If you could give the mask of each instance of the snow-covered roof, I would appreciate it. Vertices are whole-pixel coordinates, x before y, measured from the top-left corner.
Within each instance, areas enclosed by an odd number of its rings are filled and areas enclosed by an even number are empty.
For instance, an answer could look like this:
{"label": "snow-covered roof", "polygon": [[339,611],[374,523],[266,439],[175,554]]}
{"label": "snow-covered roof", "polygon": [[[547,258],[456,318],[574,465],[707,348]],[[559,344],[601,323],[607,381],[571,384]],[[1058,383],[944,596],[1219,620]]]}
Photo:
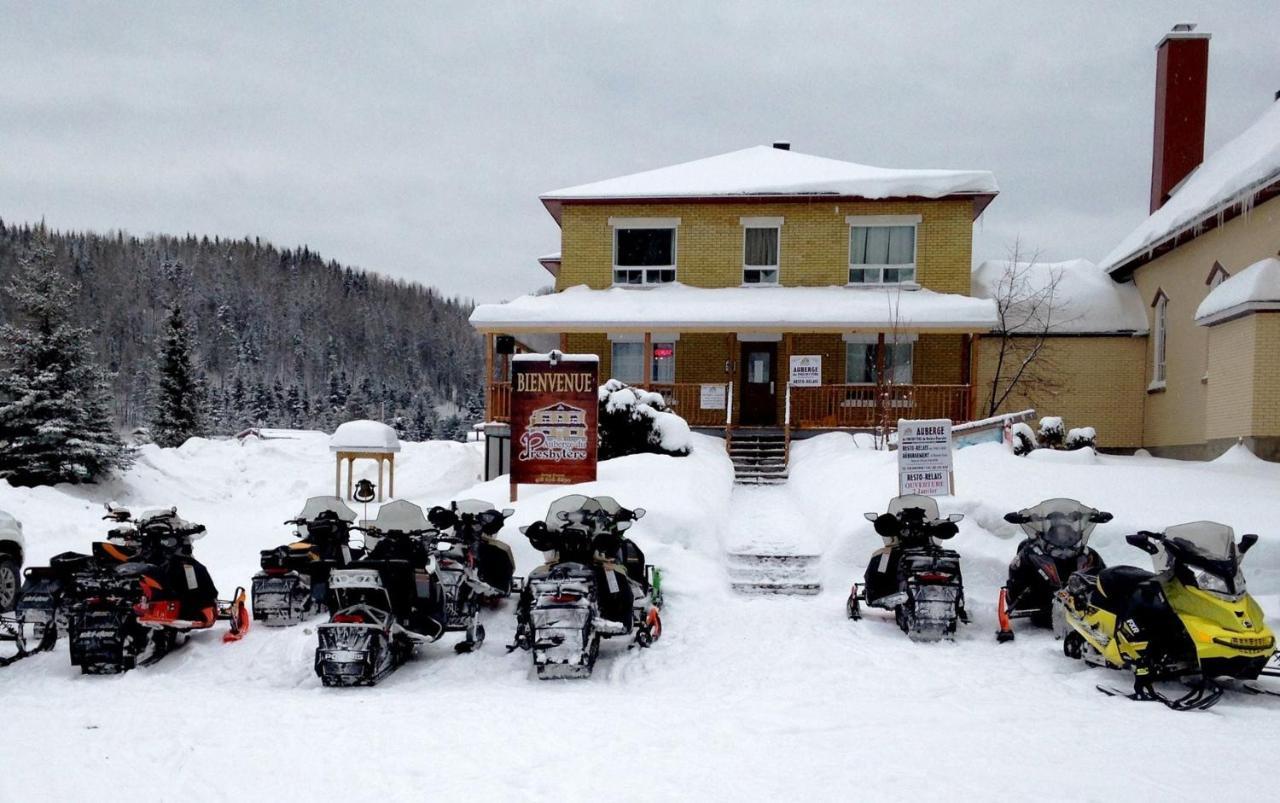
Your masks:
{"label": "snow-covered roof", "polygon": [[911,197],[938,198],[954,195],[995,195],[999,189],[992,172],[981,170],[906,169],[883,168],[815,156],[768,146],[758,146],[680,164],[552,191],[540,196],[554,213],[556,205],[565,200],[684,198],[720,197],[724,196],[829,195],[877,199]]}
{"label": "snow-covered roof", "polygon": [[[1007,316],[1012,331],[1037,329],[1044,325],[1043,314],[1048,312],[1048,331],[1059,334],[1111,333],[1125,332],[1142,334],[1149,330],[1146,310],[1138,290],[1132,281],[1117,282],[1089,260],[1078,259],[1062,262],[1019,263],[1019,269],[1011,275],[1009,260],[991,260],[981,263],[973,274],[973,295],[983,298],[1011,297],[1015,299],[1028,299],[1027,303],[1013,304]],[[1032,310],[1030,299],[1043,297],[1054,282],[1052,303],[1041,304],[1042,310]]]}
{"label": "snow-covered roof", "polygon": [[401,447],[394,429],[380,422],[368,420],[356,420],[340,424],[330,438],[330,451],[389,452],[399,452]]}
{"label": "snow-covered roof", "polygon": [[1225,280],[1210,292],[1198,307],[1195,316],[1197,322],[1206,325],[1230,319],[1252,311],[1280,308],[1280,258],[1267,258],[1253,264]]}
{"label": "snow-covered roof", "polygon": [[469,319],[474,327],[488,331],[621,331],[650,330],[705,331],[792,331],[798,328],[838,331],[866,330],[881,331],[895,326],[902,330],[984,331],[996,324],[996,305],[990,300],[926,290],[876,287],[754,287],[700,288],[674,283],[651,288],[615,288],[596,290],[580,285],[550,295],[524,296],[505,303],[478,305]]}
{"label": "snow-covered roof", "polygon": [[1186,231],[1203,225],[1238,206],[1249,207],[1253,194],[1280,181],[1280,103],[1273,103],[1269,109],[1245,131],[1212,154],[1181,183],[1167,203],[1153,213],[1115,247],[1101,262],[1104,270],[1112,272],[1129,267],[1130,263],[1148,258],[1158,246]]}

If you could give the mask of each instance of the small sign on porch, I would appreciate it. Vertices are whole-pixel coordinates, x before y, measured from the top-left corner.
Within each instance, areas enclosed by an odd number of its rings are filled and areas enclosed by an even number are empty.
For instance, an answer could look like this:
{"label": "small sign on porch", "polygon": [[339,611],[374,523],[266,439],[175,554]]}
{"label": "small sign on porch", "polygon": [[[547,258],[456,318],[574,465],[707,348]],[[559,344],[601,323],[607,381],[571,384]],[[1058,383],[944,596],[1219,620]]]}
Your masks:
{"label": "small sign on porch", "polygon": [[951,495],[954,491],[951,434],[952,421],[948,419],[920,420],[899,419],[897,433],[899,480],[899,493],[932,496]]}
{"label": "small sign on porch", "polygon": [[571,484],[596,480],[597,475],[598,419],[598,358],[594,355],[566,355],[553,351],[549,354],[524,354],[513,357],[511,391],[511,499],[515,501],[517,484]]}
{"label": "small sign on porch", "polygon": [[822,355],[791,355],[790,360],[790,385],[797,387],[811,387],[822,386]]}
{"label": "small sign on porch", "polygon": [[702,384],[700,387],[700,409],[705,410],[725,410],[727,401],[726,388],[725,384]]}

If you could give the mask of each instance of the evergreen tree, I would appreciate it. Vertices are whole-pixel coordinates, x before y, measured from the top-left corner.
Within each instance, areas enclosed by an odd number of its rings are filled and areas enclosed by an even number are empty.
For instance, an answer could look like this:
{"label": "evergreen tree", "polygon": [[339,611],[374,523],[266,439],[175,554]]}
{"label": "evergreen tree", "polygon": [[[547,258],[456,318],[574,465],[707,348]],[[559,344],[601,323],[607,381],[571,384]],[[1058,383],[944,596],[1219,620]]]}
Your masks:
{"label": "evergreen tree", "polygon": [[431,440],[435,433],[435,415],[420,398],[415,409],[412,425],[412,430],[415,440],[422,441]]}
{"label": "evergreen tree", "polygon": [[206,432],[206,423],[202,403],[202,391],[199,377],[192,363],[190,337],[181,305],[175,302],[170,309],[166,322],[157,365],[156,391],[151,418],[152,440],[161,447],[178,447],[190,437],[203,436]]}
{"label": "evergreen tree", "polygon": [[291,384],[286,394],[284,405],[287,427],[295,429],[302,428],[307,413],[305,403],[298,384]]}
{"label": "evergreen tree", "polygon": [[8,324],[0,328],[0,444],[0,477],[16,485],[92,482],[128,465],[132,457],[114,429],[108,378],[97,365],[89,344],[92,333],[71,323],[76,288],[65,280],[54,263],[52,251],[42,244],[22,259],[8,291],[25,326]]}
{"label": "evergreen tree", "polygon": [[273,414],[272,396],[263,380],[259,378],[254,384],[249,412],[252,424],[256,426],[266,426],[270,424]]}

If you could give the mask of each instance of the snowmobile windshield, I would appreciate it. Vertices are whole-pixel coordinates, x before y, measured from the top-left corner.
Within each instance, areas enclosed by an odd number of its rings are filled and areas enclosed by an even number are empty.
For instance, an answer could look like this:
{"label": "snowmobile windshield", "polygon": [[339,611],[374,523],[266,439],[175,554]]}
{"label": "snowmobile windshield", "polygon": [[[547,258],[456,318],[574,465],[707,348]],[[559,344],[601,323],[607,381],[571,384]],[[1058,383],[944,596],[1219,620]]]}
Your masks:
{"label": "snowmobile windshield", "polygon": [[378,530],[385,532],[401,532],[420,531],[430,529],[430,525],[421,507],[405,500],[395,500],[381,506],[373,523]]}
{"label": "snowmobile windshield", "polygon": [[1083,548],[1096,525],[1092,518],[1098,511],[1073,499],[1058,498],[1046,500],[1020,512],[1030,520],[1020,525],[1029,536],[1044,540],[1049,546],[1060,549]]}
{"label": "snowmobile windshield", "polygon": [[[357,517],[355,512],[340,499],[332,496],[309,497],[297,518],[310,522],[316,521],[322,512],[333,514],[329,518],[348,523],[354,523]],[[310,534],[306,524],[298,526],[299,534],[305,537]],[[332,527],[325,527],[326,531]]]}
{"label": "snowmobile windshield", "polygon": [[895,516],[899,516],[905,511],[914,509],[923,511],[923,519],[928,520],[935,520],[939,518],[939,510],[936,500],[930,497],[916,494],[909,494],[896,497],[890,501],[887,512]]}
{"label": "snowmobile windshield", "polygon": [[1172,526],[1165,530],[1163,549],[1153,558],[1163,571],[1171,558],[1179,560],[1192,570],[1196,585],[1206,591],[1231,597],[1242,595],[1245,590],[1245,580],[1240,568],[1241,558],[1232,527],[1215,522],[1201,521]]}
{"label": "snowmobile windshield", "polygon": [[563,512],[570,515],[581,511],[592,511],[600,509],[599,503],[593,498],[580,494],[573,494],[561,498],[552,503],[548,511],[545,522],[549,530],[562,530],[568,522],[561,519],[559,514]]}
{"label": "snowmobile windshield", "polygon": [[477,499],[466,499],[456,502],[456,510],[458,514],[470,514],[474,515],[486,512],[495,509],[494,503]]}

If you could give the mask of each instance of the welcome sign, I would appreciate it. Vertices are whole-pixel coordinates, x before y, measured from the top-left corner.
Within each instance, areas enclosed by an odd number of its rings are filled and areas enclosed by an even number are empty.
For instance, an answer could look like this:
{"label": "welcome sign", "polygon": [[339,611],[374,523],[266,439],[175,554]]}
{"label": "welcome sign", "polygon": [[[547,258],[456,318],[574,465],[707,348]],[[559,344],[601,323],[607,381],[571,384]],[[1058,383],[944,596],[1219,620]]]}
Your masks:
{"label": "welcome sign", "polygon": [[518,483],[547,484],[571,484],[596,480],[598,436],[598,357],[594,355],[565,355],[552,351],[548,354],[526,354],[513,357],[511,367],[511,425],[512,443],[511,468],[512,498]]}
{"label": "welcome sign", "polygon": [[932,496],[949,495],[953,493],[953,475],[951,433],[952,421],[948,419],[922,420],[911,420],[899,419],[898,424],[898,443],[899,493]]}
{"label": "welcome sign", "polygon": [[790,360],[790,368],[789,379],[791,385],[799,387],[816,387],[822,385],[822,355],[791,355]]}

